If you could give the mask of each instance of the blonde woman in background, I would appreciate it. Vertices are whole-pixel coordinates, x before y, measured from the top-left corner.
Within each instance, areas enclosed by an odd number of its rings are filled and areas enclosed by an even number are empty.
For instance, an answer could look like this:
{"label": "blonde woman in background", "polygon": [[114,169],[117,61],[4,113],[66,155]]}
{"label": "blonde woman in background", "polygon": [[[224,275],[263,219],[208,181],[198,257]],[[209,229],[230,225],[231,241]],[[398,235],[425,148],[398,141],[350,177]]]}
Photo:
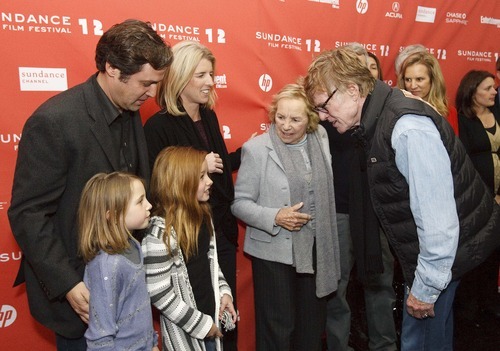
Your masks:
{"label": "blonde woman in background", "polygon": [[442,116],[446,118],[453,128],[455,134],[458,134],[458,124],[457,111],[454,107],[449,105],[446,93],[446,88],[444,78],[439,63],[435,57],[426,51],[420,51],[411,54],[402,62],[400,73],[398,77],[398,87],[404,89],[421,98],[432,105]]}

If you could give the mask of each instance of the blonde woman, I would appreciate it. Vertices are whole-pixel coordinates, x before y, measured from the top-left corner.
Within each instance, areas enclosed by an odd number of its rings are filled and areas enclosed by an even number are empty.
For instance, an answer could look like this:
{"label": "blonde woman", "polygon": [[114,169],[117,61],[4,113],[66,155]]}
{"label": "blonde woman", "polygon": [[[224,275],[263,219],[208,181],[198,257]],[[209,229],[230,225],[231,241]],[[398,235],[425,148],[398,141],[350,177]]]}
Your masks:
{"label": "blonde woman", "polygon": [[426,101],[432,105],[442,116],[446,118],[453,128],[456,135],[458,135],[458,122],[457,111],[454,107],[449,105],[446,93],[446,88],[444,78],[439,63],[435,57],[426,51],[419,51],[408,56],[401,64],[401,72],[398,76],[398,87],[406,90]]}
{"label": "blonde woman", "polygon": [[[158,89],[157,102],[162,109],[147,121],[144,128],[148,148],[150,165],[153,165],[157,156],[162,149],[169,146],[191,146],[208,152],[206,158],[210,175],[214,182],[209,203],[212,210],[215,232],[218,239],[218,250],[220,265],[235,298],[236,290],[236,251],[238,236],[237,222],[230,210],[230,204],[234,197],[234,188],[232,174],[240,165],[240,150],[229,154],[223,138],[217,116],[213,109],[216,101],[216,93],[214,83],[216,59],[208,48],[197,42],[184,41],[176,44],[173,48],[173,63]],[[225,334],[223,343],[226,351],[237,351],[236,330]]]}

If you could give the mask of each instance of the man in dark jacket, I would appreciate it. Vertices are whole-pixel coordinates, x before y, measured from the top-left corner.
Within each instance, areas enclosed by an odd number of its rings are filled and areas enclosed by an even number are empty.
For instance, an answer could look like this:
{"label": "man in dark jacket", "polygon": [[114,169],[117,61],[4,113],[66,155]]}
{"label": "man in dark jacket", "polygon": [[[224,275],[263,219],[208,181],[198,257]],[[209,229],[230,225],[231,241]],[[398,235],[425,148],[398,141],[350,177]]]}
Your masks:
{"label": "man in dark jacket", "polygon": [[452,308],[455,291],[461,276],[484,260],[500,243],[500,209],[475,170],[463,147],[455,136],[451,127],[429,104],[374,79],[352,50],[341,48],[323,53],[311,64],[305,82],[306,91],[322,120],[329,120],[340,134],[352,129],[357,141],[354,160],[351,169],[351,185],[353,189],[350,213],[357,213],[361,216],[369,215],[367,201],[371,201],[377,217],[401,264],[406,284],[401,346],[402,350],[453,350],[453,327]]}
{"label": "man in dark jacket", "polygon": [[96,48],[96,64],[98,72],[83,83],[57,95],[40,106],[27,121],[23,129],[15,171],[11,205],[8,214],[13,234],[23,253],[23,258],[16,284],[25,282],[31,313],[35,319],[55,332],[58,350],[86,350],[86,343],[83,336],[87,326],[89,293],[83,281],[84,263],[78,253],[77,209],[82,189],[88,180],[98,172],[124,171],[137,174],[148,181],[149,171],[146,143],[138,110],[147,99],[155,96],[157,87],[172,59],[171,49],[147,23],[134,20],[129,20],[111,27],[100,39]]}

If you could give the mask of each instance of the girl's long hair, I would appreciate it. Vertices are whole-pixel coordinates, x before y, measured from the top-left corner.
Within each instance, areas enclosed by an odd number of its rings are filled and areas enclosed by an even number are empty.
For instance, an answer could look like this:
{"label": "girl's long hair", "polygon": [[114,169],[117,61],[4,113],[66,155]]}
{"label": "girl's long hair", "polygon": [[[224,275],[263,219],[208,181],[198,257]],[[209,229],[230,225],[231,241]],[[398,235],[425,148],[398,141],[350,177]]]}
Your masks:
{"label": "girl's long hair", "polygon": [[171,146],[161,151],[158,155],[153,169],[150,187],[150,195],[153,207],[153,214],[165,218],[165,231],[164,240],[170,254],[172,254],[170,242],[172,227],[175,231],[178,244],[184,255],[186,261],[197,253],[198,241],[198,235],[203,224],[207,225],[210,235],[213,235],[210,206],[208,202],[199,202],[197,198],[197,192],[200,180],[200,174],[207,152],[184,146]]}
{"label": "girl's long hair", "polygon": [[125,225],[125,217],[129,202],[132,195],[132,181],[137,180],[143,182],[140,178],[134,175],[120,172],[114,172],[109,174],[103,173],[99,173],[92,177],[86,184],[82,192],[78,211],[79,233],[79,251],[85,262],[89,262],[102,250],[110,254],[116,254],[124,252],[130,246],[129,239],[132,235]]}

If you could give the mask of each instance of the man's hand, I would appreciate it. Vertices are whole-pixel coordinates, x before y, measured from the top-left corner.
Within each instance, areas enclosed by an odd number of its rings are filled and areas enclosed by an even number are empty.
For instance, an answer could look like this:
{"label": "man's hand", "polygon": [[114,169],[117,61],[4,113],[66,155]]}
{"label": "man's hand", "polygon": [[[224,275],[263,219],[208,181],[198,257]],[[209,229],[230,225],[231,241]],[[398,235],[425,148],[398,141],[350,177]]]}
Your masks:
{"label": "man's hand", "polygon": [[89,316],[89,292],[84,283],[85,282],[80,282],[66,294],[66,298],[74,310],[86,324],[88,324]]}
{"label": "man's hand", "polygon": [[211,152],[207,154],[205,158],[207,162],[208,168],[208,172],[211,173],[223,173],[223,163],[222,159],[219,154],[212,152]]}
{"label": "man's hand", "polygon": [[419,319],[423,319],[429,317],[435,317],[434,308],[434,304],[427,303],[420,301],[413,296],[410,291],[408,298],[406,302],[406,306],[408,314],[409,314],[415,318]]}
{"label": "man's hand", "polygon": [[291,207],[281,208],[277,214],[275,220],[276,225],[283,227],[290,231],[298,231],[311,219],[311,215],[304,213],[299,212],[303,205],[303,202],[299,202],[301,203],[296,204]]}

